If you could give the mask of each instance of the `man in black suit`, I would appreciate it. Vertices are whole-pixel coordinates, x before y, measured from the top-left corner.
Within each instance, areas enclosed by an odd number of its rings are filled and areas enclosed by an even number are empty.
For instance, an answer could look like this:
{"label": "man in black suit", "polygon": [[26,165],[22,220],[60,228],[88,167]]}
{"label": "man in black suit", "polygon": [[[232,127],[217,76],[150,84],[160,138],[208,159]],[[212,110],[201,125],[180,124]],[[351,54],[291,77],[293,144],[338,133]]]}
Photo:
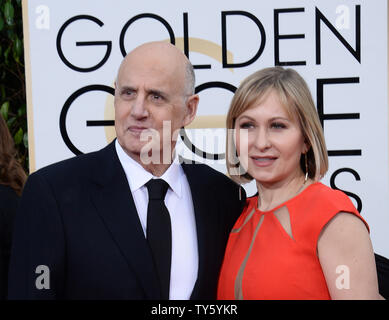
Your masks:
{"label": "man in black suit", "polygon": [[[239,187],[224,175],[203,164],[178,164],[173,152],[179,129],[192,122],[196,114],[199,97],[194,92],[194,75],[192,66],[183,53],[169,43],[155,42],[142,45],[127,55],[120,66],[115,85],[115,127],[117,139],[101,150],[51,165],[32,174],[27,181],[16,218],[9,276],[9,299],[215,299],[217,282],[228,235],[244,203],[244,195],[239,200]],[[157,206],[168,212],[169,232],[162,231],[169,239],[169,253],[158,253],[149,236],[149,219],[151,198],[148,183],[155,178],[167,185],[166,197]],[[159,259],[169,255],[167,296],[165,291]],[[157,229],[166,223],[153,222],[153,230]]]}

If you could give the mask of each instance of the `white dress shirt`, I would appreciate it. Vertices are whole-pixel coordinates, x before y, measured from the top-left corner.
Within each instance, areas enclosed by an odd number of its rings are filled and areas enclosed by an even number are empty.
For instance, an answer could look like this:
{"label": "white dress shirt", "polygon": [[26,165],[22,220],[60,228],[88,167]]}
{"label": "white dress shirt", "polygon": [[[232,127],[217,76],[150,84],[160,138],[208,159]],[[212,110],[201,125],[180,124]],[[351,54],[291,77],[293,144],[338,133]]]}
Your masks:
{"label": "white dress shirt", "polygon": [[185,174],[176,157],[171,165],[161,177],[156,177],[144,169],[141,165],[126,154],[116,139],[115,143],[116,151],[127,178],[130,190],[132,194],[145,237],[146,237],[147,219],[148,195],[147,187],[144,185],[151,179],[163,179],[169,184],[169,188],[165,197],[165,204],[169,212],[171,221],[172,241],[172,255],[169,299],[174,300],[178,299],[183,300],[189,299],[194,287],[197,278],[198,270],[198,251],[196,226],[192,198],[190,188]]}

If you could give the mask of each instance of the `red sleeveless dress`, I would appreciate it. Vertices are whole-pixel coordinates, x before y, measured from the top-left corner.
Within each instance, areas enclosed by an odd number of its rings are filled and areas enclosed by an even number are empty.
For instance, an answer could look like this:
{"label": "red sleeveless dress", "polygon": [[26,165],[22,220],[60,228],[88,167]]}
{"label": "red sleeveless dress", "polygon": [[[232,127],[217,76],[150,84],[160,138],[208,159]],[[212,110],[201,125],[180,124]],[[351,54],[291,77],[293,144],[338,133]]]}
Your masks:
{"label": "red sleeveless dress", "polygon": [[[321,230],[338,212],[348,212],[357,216],[368,226],[358,212],[349,198],[342,192],[330,188],[319,182],[310,185],[298,195],[270,211],[262,212],[258,210],[258,197],[248,198],[245,209],[239,218],[230,234],[220,274],[217,297],[221,300],[240,299],[251,299],[288,300],[311,299],[320,300],[331,299],[317,253],[317,243]],[[289,214],[292,237],[287,233],[274,214],[277,210],[286,207]]]}

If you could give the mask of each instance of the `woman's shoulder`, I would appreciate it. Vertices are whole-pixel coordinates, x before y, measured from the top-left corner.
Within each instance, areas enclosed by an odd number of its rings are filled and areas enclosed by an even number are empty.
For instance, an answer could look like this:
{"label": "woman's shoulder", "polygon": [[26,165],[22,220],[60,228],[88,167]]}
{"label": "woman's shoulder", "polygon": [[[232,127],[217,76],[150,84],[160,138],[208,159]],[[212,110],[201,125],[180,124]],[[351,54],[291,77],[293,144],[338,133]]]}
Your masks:
{"label": "woman's shoulder", "polygon": [[354,210],[355,208],[352,202],[348,196],[342,191],[337,189],[333,189],[330,187],[320,182],[316,182],[308,186],[303,195],[301,202],[306,204],[313,205],[323,208],[334,208],[332,207],[340,208],[344,208],[344,210],[350,209]]}
{"label": "woman's shoulder", "polygon": [[301,214],[300,217],[315,235],[315,239],[317,237],[323,227],[331,220],[340,213],[349,213],[361,219],[369,230],[367,222],[363,219],[351,200],[343,191],[334,189],[327,186],[320,182],[316,182],[308,187],[300,199],[296,204]]}
{"label": "woman's shoulder", "polygon": [[315,181],[317,182],[314,182],[306,188],[309,189],[309,188],[313,191],[310,193],[314,194],[318,194],[330,196],[339,192],[341,192],[340,190],[334,189],[319,181]]}

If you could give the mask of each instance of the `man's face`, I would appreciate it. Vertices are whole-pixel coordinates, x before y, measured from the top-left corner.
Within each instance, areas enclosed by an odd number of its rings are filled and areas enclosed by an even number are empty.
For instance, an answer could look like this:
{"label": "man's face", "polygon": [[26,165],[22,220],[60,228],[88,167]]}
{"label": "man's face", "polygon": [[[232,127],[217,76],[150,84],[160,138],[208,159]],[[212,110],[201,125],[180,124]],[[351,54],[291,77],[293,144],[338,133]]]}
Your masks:
{"label": "man's face", "polygon": [[[178,130],[192,121],[196,110],[193,110],[193,96],[185,94],[185,68],[178,58],[156,50],[150,50],[146,49],[136,50],[127,57],[120,68],[116,84],[114,106],[115,104],[115,128],[118,140],[120,144],[129,156],[137,160],[141,155],[149,141],[146,137],[153,133],[159,135],[158,152],[162,153],[163,148],[173,150]],[[198,106],[196,99],[195,108]]]}

